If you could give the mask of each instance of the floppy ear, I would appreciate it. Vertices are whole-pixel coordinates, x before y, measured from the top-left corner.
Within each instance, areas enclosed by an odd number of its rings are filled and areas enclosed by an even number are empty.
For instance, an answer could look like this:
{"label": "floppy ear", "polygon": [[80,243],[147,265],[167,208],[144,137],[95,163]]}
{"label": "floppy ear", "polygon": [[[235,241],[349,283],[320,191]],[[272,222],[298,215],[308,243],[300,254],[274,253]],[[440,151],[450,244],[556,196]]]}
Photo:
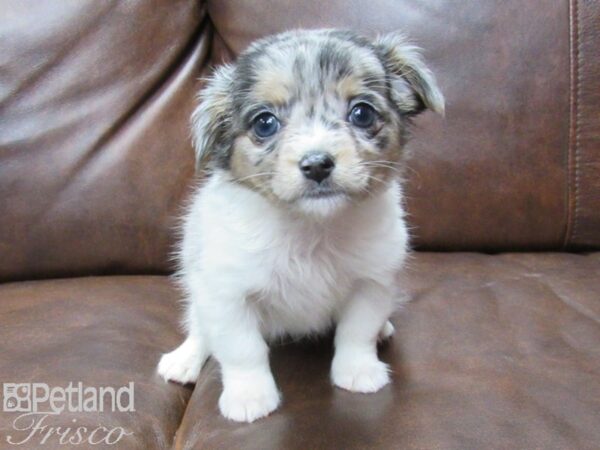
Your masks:
{"label": "floppy ear", "polygon": [[224,65],[215,70],[198,96],[199,104],[192,115],[191,119],[193,142],[195,148],[197,172],[205,165],[227,167],[232,143],[231,129],[232,115],[232,86],[234,65]]}
{"label": "floppy ear", "polygon": [[379,37],[374,41],[375,48],[390,78],[392,100],[396,103],[401,112],[410,115],[415,115],[427,108],[444,115],[444,99],[438,87],[432,72],[427,68],[417,47],[409,44],[404,36],[398,33],[391,33]]}

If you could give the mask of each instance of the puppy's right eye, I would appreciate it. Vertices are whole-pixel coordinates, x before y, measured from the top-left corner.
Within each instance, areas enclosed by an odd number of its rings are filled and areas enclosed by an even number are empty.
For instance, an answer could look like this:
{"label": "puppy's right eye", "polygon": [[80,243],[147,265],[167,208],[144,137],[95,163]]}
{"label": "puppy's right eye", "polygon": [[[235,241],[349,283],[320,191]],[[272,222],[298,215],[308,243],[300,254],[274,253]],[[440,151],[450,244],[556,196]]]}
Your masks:
{"label": "puppy's right eye", "polygon": [[269,137],[273,135],[278,131],[280,127],[280,123],[276,116],[271,113],[266,112],[257,116],[254,120],[252,126],[253,131],[257,137],[261,138],[265,138]]}

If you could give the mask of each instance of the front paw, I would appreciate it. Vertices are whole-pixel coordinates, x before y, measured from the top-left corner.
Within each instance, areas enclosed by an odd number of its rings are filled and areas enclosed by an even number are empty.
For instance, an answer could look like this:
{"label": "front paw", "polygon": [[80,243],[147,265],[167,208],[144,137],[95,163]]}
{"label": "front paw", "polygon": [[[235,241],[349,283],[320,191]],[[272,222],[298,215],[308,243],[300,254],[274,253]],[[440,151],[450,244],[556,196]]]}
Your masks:
{"label": "front paw", "polygon": [[387,365],[379,360],[375,357],[364,358],[348,356],[336,356],[333,361],[331,374],[332,382],[339,387],[353,392],[366,393],[372,393],[377,391],[390,382],[389,369]]}
{"label": "front paw", "polygon": [[171,381],[182,384],[195,383],[198,377],[203,364],[207,357],[202,345],[198,340],[191,338],[187,338],[178,348],[167,354],[163,354],[159,362],[157,370],[159,375],[166,381]]}
{"label": "front paw", "polygon": [[272,376],[270,373],[252,374],[240,374],[230,375],[224,379],[224,389],[219,400],[219,408],[222,415],[228,419],[239,422],[252,422],[258,419],[266,416],[277,408],[280,403],[280,396]]}

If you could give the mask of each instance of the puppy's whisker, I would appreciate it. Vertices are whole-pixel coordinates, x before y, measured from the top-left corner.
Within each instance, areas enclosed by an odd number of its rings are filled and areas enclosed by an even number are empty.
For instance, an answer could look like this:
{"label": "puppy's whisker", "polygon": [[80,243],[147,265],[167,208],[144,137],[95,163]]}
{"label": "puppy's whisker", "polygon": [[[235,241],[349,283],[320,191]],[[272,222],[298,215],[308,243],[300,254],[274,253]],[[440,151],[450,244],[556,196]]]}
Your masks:
{"label": "puppy's whisker", "polygon": [[401,163],[388,160],[373,160],[371,161],[365,161],[365,163],[383,163],[391,165],[402,166],[403,164]]}
{"label": "puppy's whisker", "polygon": [[274,172],[262,172],[264,173],[259,173],[246,176],[239,178],[234,178],[233,181],[238,182],[244,181],[253,178],[258,177],[273,176],[277,174]]}
{"label": "puppy's whisker", "polygon": [[402,173],[402,170],[401,170],[396,167],[390,165],[379,163],[361,163],[360,166],[366,167],[370,167],[387,168],[394,171],[398,173]]}
{"label": "puppy's whisker", "polygon": [[397,168],[392,166],[381,164],[366,164],[361,166],[371,168],[383,168],[388,169],[398,174],[398,175],[402,175],[403,171],[403,170]]}
{"label": "puppy's whisker", "polygon": [[379,182],[383,184],[387,184],[389,182],[386,180],[384,180],[380,178],[370,175],[369,175],[366,177],[370,180],[373,180]]}
{"label": "puppy's whisker", "polygon": [[408,170],[408,171],[412,173],[419,179],[421,179],[421,176],[419,172],[410,166],[408,165],[404,165],[403,167]]}
{"label": "puppy's whisker", "polygon": [[365,160],[367,161],[362,161],[361,164],[385,164],[397,166],[401,166],[401,164],[400,163],[396,163],[392,161],[384,160]]}

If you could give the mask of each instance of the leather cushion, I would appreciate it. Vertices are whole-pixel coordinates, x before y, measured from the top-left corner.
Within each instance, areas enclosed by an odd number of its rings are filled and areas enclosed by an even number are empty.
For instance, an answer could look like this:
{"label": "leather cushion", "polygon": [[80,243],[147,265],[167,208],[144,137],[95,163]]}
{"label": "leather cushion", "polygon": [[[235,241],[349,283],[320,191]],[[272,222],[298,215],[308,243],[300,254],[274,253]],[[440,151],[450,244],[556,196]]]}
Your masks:
{"label": "leather cushion", "polygon": [[[86,448],[153,449],[169,448],[186,406],[191,390],[171,383],[166,383],[154,373],[160,354],[175,347],[182,340],[178,325],[180,317],[177,305],[178,294],[166,277],[138,276],[70,279],[47,281],[13,283],[0,285],[0,383],[45,383],[52,387],[58,386],[65,387],[71,382],[93,387],[119,387],[134,383],[134,412],[90,412],[72,413],[64,412],[46,419],[45,425],[76,428],[85,425],[90,431],[101,425],[107,428],[122,427],[135,434],[123,438],[114,446],[81,446]],[[28,432],[13,430],[13,422],[19,413],[0,412],[0,448],[16,448],[5,440],[11,434],[14,443],[24,439]],[[20,447],[52,449],[65,448],[54,434],[42,445],[39,433]],[[103,438],[101,430],[96,437]]]}
{"label": "leather cushion", "polygon": [[272,370],[284,397],[283,407],[268,418],[248,425],[229,422],[218,414],[217,401],[221,388],[217,368],[212,361],[203,369],[177,436],[176,448],[279,449],[378,448],[427,449],[503,448],[594,449],[600,441],[598,414],[600,410],[600,301],[600,254],[582,255],[556,254],[507,254],[501,255],[420,253],[415,255],[402,283],[412,300],[394,320],[397,331],[391,342],[381,348],[380,356],[392,366],[393,383],[374,395],[353,394],[332,387],[328,379],[332,353],[330,340],[278,346],[272,350]]}

